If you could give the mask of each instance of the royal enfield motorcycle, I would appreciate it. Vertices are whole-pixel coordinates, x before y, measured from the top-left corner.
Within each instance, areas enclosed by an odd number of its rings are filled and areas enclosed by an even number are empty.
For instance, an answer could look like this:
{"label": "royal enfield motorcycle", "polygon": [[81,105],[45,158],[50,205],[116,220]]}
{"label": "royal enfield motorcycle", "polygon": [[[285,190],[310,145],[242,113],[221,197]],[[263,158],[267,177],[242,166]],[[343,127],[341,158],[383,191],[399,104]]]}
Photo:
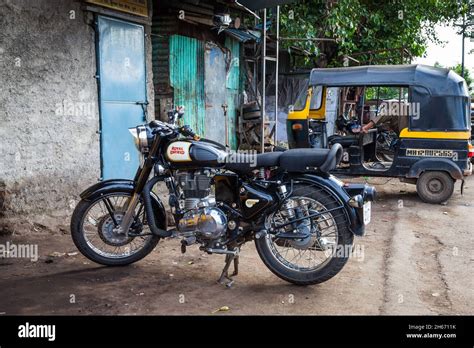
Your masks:
{"label": "royal enfield motorcycle", "polygon": [[[375,188],[364,184],[346,184],[327,173],[339,164],[343,148],[337,143],[330,149],[297,149],[259,154],[227,152],[224,146],[196,135],[189,126],[178,126],[184,112],[181,107],[170,112],[168,122],[154,121],[131,129],[141,156],[141,163],[133,180],[108,180],[97,183],[83,192],[71,219],[71,233],[75,244],[82,254],[94,262],[111,266],[125,265],[138,261],[153,251],[161,238],[181,238],[181,253],[194,244],[208,254],[225,254],[225,265],[218,282],[230,286],[238,272],[239,251],[244,243],[254,240],[257,252],[265,265],[277,276],[293,284],[308,285],[324,282],[336,275],[343,267],[350,256],[354,235],[363,236],[366,223],[370,222],[371,204],[375,196]],[[153,189],[159,182],[164,182],[169,193],[168,209]],[[233,273],[229,276],[229,269],[233,262]]]}

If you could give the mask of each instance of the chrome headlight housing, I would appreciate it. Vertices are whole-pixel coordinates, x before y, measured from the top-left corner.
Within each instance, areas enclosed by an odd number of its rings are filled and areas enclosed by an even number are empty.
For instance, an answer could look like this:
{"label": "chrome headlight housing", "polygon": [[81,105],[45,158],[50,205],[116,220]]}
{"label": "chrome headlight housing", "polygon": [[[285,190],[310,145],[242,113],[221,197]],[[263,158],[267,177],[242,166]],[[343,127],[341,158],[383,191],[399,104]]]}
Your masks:
{"label": "chrome headlight housing", "polygon": [[131,128],[128,129],[134,138],[135,144],[140,153],[145,153],[149,151],[149,143],[148,134],[146,126],[142,125],[139,126]]}

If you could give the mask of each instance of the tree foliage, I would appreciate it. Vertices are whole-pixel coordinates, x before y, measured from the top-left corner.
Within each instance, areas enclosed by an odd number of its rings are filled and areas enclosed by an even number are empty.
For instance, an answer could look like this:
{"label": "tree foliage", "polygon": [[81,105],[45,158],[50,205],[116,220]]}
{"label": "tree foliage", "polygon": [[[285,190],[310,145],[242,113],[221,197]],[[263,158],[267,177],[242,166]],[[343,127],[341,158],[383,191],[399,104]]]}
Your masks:
{"label": "tree foliage", "polygon": [[[435,24],[444,23],[452,25],[457,20],[466,12],[468,7],[461,5],[471,0],[317,0],[316,0],[303,0],[281,7],[281,36],[286,37],[321,38],[331,38],[337,40],[332,42],[323,41],[315,43],[314,41],[285,41],[284,46],[296,46],[310,52],[314,57],[313,61],[306,61],[307,65],[320,67],[335,66],[342,66],[345,55],[353,57],[363,64],[397,64],[402,63],[401,52],[404,47],[415,57],[422,55],[429,40],[438,42],[434,28]],[[369,51],[374,53],[368,54],[360,54]]]}
{"label": "tree foliage", "polygon": [[464,32],[465,37],[469,37],[474,38],[474,1],[470,0],[460,2],[460,10],[459,8],[460,15],[458,18],[453,20],[453,24],[458,28],[458,33],[461,34]]}

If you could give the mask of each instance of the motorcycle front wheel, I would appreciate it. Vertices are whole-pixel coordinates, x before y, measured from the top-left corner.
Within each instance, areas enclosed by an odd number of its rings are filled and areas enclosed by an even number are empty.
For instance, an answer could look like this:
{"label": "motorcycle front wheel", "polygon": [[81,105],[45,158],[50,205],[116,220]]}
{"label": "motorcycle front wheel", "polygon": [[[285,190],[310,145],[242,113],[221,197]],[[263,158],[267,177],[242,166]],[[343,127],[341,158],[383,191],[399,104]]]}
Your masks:
{"label": "motorcycle front wheel", "polygon": [[[297,285],[312,285],[324,282],[333,277],[341,271],[348,259],[352,251],[353,239],[353,234],[348,228],[348,222],[343,210],[338,208],[339,204],[328,192],[313,186],[303,185],[295,185],[291,196],[287,200],[288,206],[299,209],[299,216],[318,215],[298,222],[297,229],[311,232],[309,236],[303,239],[291,239],[278,237],[278,233],[293,233],[295,225],[286,227],[274,233],[267,233],[259,238],[255,239],[256,248],[264,264],[276,275],[284,280]],[[267,230],[290,221],[285,207],[267,217]]]}
{"label": "motorcycle front wheel", "polygon": [[125,204],[130,196],[130,192],[116,192],[101,196],[94,200],[81,200],[75,209],[71,221],[71,233],[73,241],[80,252],[89,259],[100,264],[110,266],[121,266],[130,264],[141,259],[153,251],[160,238],[151,234],[146,223],[144,207],[140,201],[135,210],[135,218],[128,234],[117,234],[114,229],[115,224],[119,224],[125,213]]}

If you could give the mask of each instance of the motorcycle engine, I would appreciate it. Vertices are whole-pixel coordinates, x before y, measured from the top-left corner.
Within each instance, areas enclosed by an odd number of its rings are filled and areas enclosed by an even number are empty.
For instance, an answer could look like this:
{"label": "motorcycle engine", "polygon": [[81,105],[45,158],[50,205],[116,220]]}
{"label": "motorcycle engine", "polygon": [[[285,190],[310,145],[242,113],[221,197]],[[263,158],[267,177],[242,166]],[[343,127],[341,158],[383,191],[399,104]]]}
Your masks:
{"label": "motorcycle engine", "polygon": [[207,171],[196,171],[194,172],[178,172],[175,177],[178,185],[182,190],[184,197],[182,204],[182,208],[186,211],[183,217],[179,221],[177,227],[180,233],[184,236],[189,236],[194,235],[197,239],[208,240],[218,239],[226,233],[227,227],[227,218],[224,212],[220,209],[216,207],[215,199],[211,194],[211,174]]}

